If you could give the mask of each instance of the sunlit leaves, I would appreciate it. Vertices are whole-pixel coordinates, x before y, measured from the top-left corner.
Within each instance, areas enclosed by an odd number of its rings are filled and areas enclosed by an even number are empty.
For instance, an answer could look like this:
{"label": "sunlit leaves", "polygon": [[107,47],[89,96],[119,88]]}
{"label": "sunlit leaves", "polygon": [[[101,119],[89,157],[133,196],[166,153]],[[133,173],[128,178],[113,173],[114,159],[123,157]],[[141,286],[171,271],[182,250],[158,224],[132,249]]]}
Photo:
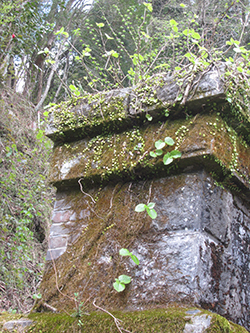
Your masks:
{"label": "sunlit leaves", "polygon": [[143,4],[147,9],[149,12],[152,12],[153,10],[152,4],[150,3],[148,3],[144,2]]}

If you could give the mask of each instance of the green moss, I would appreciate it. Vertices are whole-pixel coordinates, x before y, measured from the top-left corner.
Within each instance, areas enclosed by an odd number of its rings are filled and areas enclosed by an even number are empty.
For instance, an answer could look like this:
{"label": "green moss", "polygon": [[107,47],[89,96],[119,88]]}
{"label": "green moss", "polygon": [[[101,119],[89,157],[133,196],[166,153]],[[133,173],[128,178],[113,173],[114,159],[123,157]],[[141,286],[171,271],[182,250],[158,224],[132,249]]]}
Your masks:
{"label": "green moss", "polygon": [[[249,154],[249,147],[242,139],[238,138],[237,133],[224,122],[219,115],[215,114],[210,115],[196,116],[189,119],[170,122],[156,123],[129,130],[111,135],[100,135],[88,140],[82,140],[56,147],[54,151],[51,167],[50,179],[57,187],[63,181],[77,184],[76,179],[83,178],[86,185],[92,182],[101,183],[114,180],[143,178],[164,176],[181,172],[196,159],[195,164],[204,166],[207,170],[218,174],[217,181],[221,181],[229,175],[240,178],[243,184],[249,186],[249,171],[250,167],[248,158]],[[162,156],[155,158],[150,157],[149,152],[155,149],[154,142],[167,136],[172,137],[176,143],[174,147],[164,147],[164,153],[175,148],[182,152],[182,158],[176,163],[164,167]],[[209,164],[207,159],[202,159],[207,156],[210,160]]]}
{"label": "green moss", "polygon": [[206,333],[215,333],[219,332],[224,333],[242,333],[247,331],[243,328],[243,327],[228,321],[227,319],[218,315],[214,316],[213,315],[212,323],[211,327],[206,330]]}
{"label": "green moss", "polygon": [[[84,315],[78,318],[75,318],[67,314],[35,313],[28,315],[28,318],[34,321],[34,325],[30,326],[26,332],[33,333],[70,333],[75,332],[102,333],[119,332],[112,317],[106,313],[94,311],[88,315]],[[191,322],[192,317],[187,312],[191,308],[171,307],[173,308],[147,310],[143,311],[130,312],[112,311],[112,315],[121,320],[119,323],[121,327],[133,333],[161,332],[168,333],[182,333],[186,324]],[[212,317],[211,326],[206,331],[206,333],[246,333],[247,331],[242,327],[227,321],[224,317],[206,311],[201,310],[197,315],[205,314],[208,316]],[[5,322],[0,318],[0,330],[1,328],[1,323]]]}

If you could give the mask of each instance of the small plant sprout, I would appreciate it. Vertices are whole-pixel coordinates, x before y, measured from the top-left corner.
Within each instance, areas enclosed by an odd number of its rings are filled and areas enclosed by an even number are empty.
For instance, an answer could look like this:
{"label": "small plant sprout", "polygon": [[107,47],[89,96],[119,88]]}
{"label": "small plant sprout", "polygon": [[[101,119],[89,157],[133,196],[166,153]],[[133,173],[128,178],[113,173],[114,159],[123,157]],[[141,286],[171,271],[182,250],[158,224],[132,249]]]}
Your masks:
{"label": "small plant sprout", "polygon": [[125,288],[125,285],[130,283],[131,281],[131,277],[130,277],[126,275],[120,275],[117,280],[117,278],[116,278],[114,283],[113,284],[114,289],[118,292],[122,292]]}
{"label": "small plant sprout", "polygon": [[[131,277],[126,275],[120,275],[117,280],[117,278],[116,278],[114,283],[113,284],[114,289],[118,292],[122,292],[125,288],[125,285],[130,283],[131,281]],[[136,265],[139,265],[139,259],[128,250],[124,248],[123,248],[119,250],[119,255],[124,256],[128,256],[133,260]]]}
{"label": "small plant sprout", "polygon": [[155,219],[157,216],[157,212],[153,209],[155,205],[155,203],[150,202],[148,205],[144,204],[139,204],[135,207],[135,211],[138,212],[142,212],[146,210],[149,216],[153,219]]}
{"label": "small plant sprout", "polygon": [[37,294],[33,294],[32,297],[34,300],[39,299],[43,298],[41,297],[43,296],[39,293]]}
{"label": "small plant sprout", "polygon": [[[173,146],[175,142],[174,141],[171,137],[167,137],[163,140],[159,140],[155,142],[155,150],[150,152],[150,156],[153,157],[161,156],[163,154],[163,150],[162,150],[165,146],[166,144],[170,146]],[[163,161],[164,165],[167,165],[173,162],[174,159],[179,158],[181,157],[181,153],[177,150],[172,150],[174,151],[169,152],[163,156]]]}
{"label": "small plant sprout", "polygon": [[133,254],[128,250],[124,248],[122,248],[121,250],[120,248],[119,255],[124,256],[128,256],[133,260],[136,265],[139,265],[139,259]]}
{"label": "small plant sprout", "polygon": [[146,117],[148,121],[152,121],[153,119],[153,118],[150,114],[146,114]]}

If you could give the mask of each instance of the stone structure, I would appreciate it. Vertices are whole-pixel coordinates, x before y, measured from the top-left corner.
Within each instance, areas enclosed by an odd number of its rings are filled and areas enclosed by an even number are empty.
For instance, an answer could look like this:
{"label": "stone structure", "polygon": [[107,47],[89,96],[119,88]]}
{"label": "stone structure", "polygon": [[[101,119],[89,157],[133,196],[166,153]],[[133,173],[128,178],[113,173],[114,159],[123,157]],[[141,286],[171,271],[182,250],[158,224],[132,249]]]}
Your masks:
{"label": "stone structure", "polygon": [[[244,130],[238,126],[237,113],[225,99],[225,93],[218,69],[214,69],[197,79],[198,87],[189,93],[185,106],[178,104],[179,87],[169,77],[157,76],[132,89],[124,89],[95,95],[65,103],[52,109],[47,135],[56,143],[51,163],[50,180],[58,189],[53,213],[46,267],[41,287],[43,298],[37,305],[38,310],[44,303],[61,309],[74,307],[74,292],[82,302],[93,299],[107,309],[136,310],[167,306],[172,303],[198,305],[206,309],[210,309],[250,329],[250,278],[249,274],[250,252],[250,239],[249,178],[250,172],[249,117],[244,115]],[[155,149],[154,142],[169,136],[175,140],[174,149],[178,149],[182,154],[181,158],[166,166],[162,163],[162,156],[154,158],[148,154]],[[135,213],[136,204],[154,202],[158,216],[154,221],[145,213]],[[132,281],[121,294],[113,290],[113,281],[121,274],[132,276]],[[126,248],[140,259],[140,263],[137,267],[129,258],[119,256],[120,248]],[[168,147],[164,151],[170,151],[174,147]],[[92,301],[85,303],[91,307]]]}

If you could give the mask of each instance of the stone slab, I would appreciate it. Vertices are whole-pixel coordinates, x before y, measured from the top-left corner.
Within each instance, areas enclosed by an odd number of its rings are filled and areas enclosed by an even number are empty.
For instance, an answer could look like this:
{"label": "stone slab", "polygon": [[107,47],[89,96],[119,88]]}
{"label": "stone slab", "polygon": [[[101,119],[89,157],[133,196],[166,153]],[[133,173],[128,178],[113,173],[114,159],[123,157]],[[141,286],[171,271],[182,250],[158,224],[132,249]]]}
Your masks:
{"label": "stone slab", "polygon": [[26,328],[34,323],[33,321],[25,318],[22,318],[18,320],[14,320],[6,322],[3,326],[4,330],[11,332],[17,332],[19,333],[24,332],[25,328]]}
{"label": "stone slab", "polygon": [[[203,167],[209,169],[209,172],[217,172],[222,175],[227,172],[232,175],[231,182],[235,182],[237,186],[243,186],[250,189],[250,148],[242,140],[238,139],[236,135],[217,114],[198,116],[190,119],[174,122],[151,125],[114,135],[81,140],[73,143],[69,143],[62,146],[55,147],[52,158],[49,178],[51,183],[58,187],[69,186],[79,187],[78,182],[80,178],[87,182],[88,188],[106,181],[124,179],[128,180],[150,175],[154,177],[189,170],[195,167]],[[164,153],[173,149],[178,149],[182,154],[181,158],[172,165],[163,166],[162,157],[153,158],[148,154],[155,149],[154,144],[158,139],[163,139],[168,136],[172,137],[176,143],[172,148],[165,148]]]}
{"label": "stone slab", "polygon": [[[180,87],[176,82],[176,78],[161,74],[153,77],[132,88],[119,89],[108,92],[104,92],[70,101],[65,102],[51,109],[50,121],[46,130],[46,135],[55,141],[74,141],[81,137],[89,135],[93,136],[93,132],[97,135],[102,133],[106,127],[115,132],[133,127],[135,123],[139,123],[141,119],[145,119],[145,115],[149,113],[155,118],[159,120],[164,119],[164,113],[161,112],[162,109],[169,108],[177,103]],[[193,85],[186,102],[186,106],[191,110],[195,110],[195,114],[203,105],[211,105],[215,100],[218,104],[225,100],[224,86],[221,77],[224,71],[222,66],[221,68],[213,66],[207,73],[199,73],[195,79],[198,83]],[[180,113],[182,108],[174,107],[174,114]],[[184,90],[186,84],[184,82]]]}

